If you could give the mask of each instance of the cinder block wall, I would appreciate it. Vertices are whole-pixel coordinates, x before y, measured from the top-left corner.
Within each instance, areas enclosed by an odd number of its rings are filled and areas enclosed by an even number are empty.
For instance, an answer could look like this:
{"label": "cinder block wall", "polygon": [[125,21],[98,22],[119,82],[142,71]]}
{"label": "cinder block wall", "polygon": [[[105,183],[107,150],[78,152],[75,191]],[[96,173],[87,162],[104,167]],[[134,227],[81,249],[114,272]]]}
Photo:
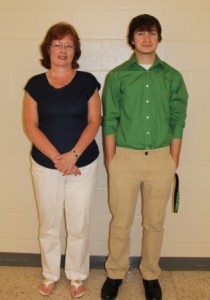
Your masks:
{"label": "cinder block wall", "polygon": [[[127,26],[132,17],[142,13],[154,14],[161,22],[163,29],[163,40],[159,46],[158,53],[161,58],[182,72],[190,94],[187,125],[185,130],[181,163],[179,168],[181,196],[180,210],[178,214],[172,214],[171,209],[171,199],[169,202],[165,226],[165,235],[162,255],[169,257],[210,257],[210,251],[210,195],[209,177],[210,173],[210,94],[209,90],[210,82],[210,61],[209,57],[210,37],[208,30],[210,26],[210,0],[179,0],[175,1],[165,0],[154,0],[148,1],[138,0],[108,0],[104,1],[94,0],[85,1],[61,0],[36,0],[26,1],[0,0],[0,80],[1,84],[0,97],[0,217],[0,252],[39,253],[37,215],[29,169],[29,160],[30,144],[22,131],[22,109],[23,87],[30,76],[45,71],[40,65],[39,45],[47,30],[51,25],[59,21],[66,21],[72,23],[80,35],[82,46],[82,56],[80,60],[81,70],[85,70],[93,73],[103,85],[105,76],[109,70],[129,57],[131,52],[126,43],[126,36]],[[91,255],[107,255],[107,247],[108,229],[110,217],[107,201],[107,180],[103,162],[101,139],[101,131],[97,137],[101,151],[97,187],[95,197],[92,221],[91,242]],[[141,247],[141,233],[140,200],[137,206],[131,238],[131,256],[139,256]],[[63,250],[65,245],[65,230],[63,226]]]}

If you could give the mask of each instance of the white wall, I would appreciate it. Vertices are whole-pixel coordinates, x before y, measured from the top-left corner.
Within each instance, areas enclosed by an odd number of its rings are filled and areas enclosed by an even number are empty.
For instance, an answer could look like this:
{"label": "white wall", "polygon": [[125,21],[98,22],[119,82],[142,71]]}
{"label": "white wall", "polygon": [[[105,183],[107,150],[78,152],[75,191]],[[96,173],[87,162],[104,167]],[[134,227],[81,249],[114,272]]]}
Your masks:
{"label": "white wall", "polygon": [[[154,14],[160,21],[163,28],[163,40],[159,46],[158,53],[162,59],[181,71],[185,79],[190,95],[186,130],[185,130],[181,162],[178,172],[180,176],[181,201],[179,213],[174,215],[171,211],[171,199],[168,206],[165,228],[165,235],[162,256],[210,257],[210,187],[209,183],[210,175],[210,121],[209,117],[210,109],[210,61],[209,57],[210,45],[210,0],[152,0],[148,1],[140,0],[76,0],[30,0],[0,0],[0,120],[0,252],[39,253],[37,215],[29,169],[29,158],[30,144],[22,131],[22,107],[23,87],[30,76],[44,71],[39,64],[39,45],[49,27],[59,21],[66,21],[72,23],[80,34],[82,45],[82,56],[80,60],[81,69],[92,72],[103,85],[106,72],[129,57],[131,52],[126,43],[126,36],[127,26],[133,16],[143,13]],[[101,132],[97,138],[101,150],[100,163],[92,223],[91,244],[91,255],[107,255],[107,246],[108,228],[110,217],[107,202],[107,181],[103,162],[101,142]],[[141,233],[140,224],[140,202],[139,200],[132,232],[131,256],[140,256]],[[63,229],[63,246],[65,238],[65,233]]]}

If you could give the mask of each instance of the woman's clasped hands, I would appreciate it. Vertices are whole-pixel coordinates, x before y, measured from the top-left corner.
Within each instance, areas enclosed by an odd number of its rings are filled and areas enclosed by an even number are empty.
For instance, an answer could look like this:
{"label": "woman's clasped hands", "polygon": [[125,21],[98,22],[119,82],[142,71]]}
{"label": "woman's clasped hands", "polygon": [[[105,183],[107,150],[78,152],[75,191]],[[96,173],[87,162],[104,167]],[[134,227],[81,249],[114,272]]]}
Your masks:
{"label": "woman's clasped hands", "polygon": [[78,176],[76,175],[81,175],[81,171],[80,170],[76,165],[77,159],[72,151],[70,151],[63,154],[61,154],[53,158],[54,165],[57,170],[63,174],[63,176],[71,175]]}

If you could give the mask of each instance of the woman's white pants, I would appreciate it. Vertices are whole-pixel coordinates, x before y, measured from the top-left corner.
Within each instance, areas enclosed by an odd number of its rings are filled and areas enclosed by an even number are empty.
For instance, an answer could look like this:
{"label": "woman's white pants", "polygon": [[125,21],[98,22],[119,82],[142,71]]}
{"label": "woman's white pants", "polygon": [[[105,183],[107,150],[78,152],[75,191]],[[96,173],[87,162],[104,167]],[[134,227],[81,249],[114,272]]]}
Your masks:
{"label": "woman's white pants", "polygon": [[32,175],[38,210],[39,222],[39,236],[43,274],[45,277],[55,281],[59,280],[60,276],[61,250],[61,227],[64,214],[67,234],[65,258],[65,271],[66,275],[69,280],[84,280],[88,277],[89,271],[89,245],[90,223],[92,204],[95,188],[97,172],[97,160],[86,166],[80,168],[81,172],[81,176],[68,175],[70,176],[64,176],[57,170],[43,167],[32,160]]}

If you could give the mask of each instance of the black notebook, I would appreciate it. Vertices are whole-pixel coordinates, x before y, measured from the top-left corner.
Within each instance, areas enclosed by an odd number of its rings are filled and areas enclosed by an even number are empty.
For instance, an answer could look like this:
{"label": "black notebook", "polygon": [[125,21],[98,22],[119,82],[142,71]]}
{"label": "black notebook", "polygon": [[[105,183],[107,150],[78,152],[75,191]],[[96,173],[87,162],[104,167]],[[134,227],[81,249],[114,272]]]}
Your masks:
{"label": "black notebook", "polygon": [[178,213],[179,205],[180,196],[179,189],[179,177],[177,173],[175,173],[175,184],[174,188],[173,201],[173,211],[174,213]]}

